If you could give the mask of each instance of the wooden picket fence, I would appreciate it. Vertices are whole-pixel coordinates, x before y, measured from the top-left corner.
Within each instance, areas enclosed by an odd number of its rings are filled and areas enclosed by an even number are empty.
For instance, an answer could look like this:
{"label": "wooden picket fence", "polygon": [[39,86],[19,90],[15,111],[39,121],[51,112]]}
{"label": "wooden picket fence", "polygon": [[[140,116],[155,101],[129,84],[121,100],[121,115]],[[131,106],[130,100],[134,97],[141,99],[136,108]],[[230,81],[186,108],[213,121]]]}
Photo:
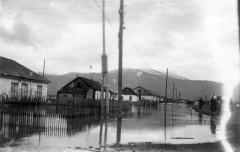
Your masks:
{"label": "wooden picket fence", "polygon": [[[46,117],[30,115],[19,115],[13,114],[13,112],[9,113],[0,113],[0,126],[1,132],[4,136],[6,133],[8,138],[5,140],[9,139],[9,141],[15,138],[23,137],[26,135],[34,134],[38,134],[40,136],[50,136],[67,137],[73,135],[77,134],[75,133],[86,131],[87,128],[90,128],[95,127],[99,125],[100,121],[105,116],[97,116],[73,118],[67,118],[56,116],[58,117],[52,117],[50,116]],[[112,120],[116,117],[110,113],[109,118],[111,120]]]}
{"label": "wooden picket fence", "polygon": [[[2,96],[0,96],[0,104],[1,112],[10,113],[18,115],[23,115],[44,116],[49,116],[72,117],[81,117],[104,114],[104,111],[101,111],[101,101],[99,100],[81,100],[73,98],[69,99],[62,100],[59,103],[57,99],[46,100],[39,98],[26,98],[21,100],[17,100],[10,98]],[[117,113],[118,107],[117,101],[116,100],[114,101],[109,101],[109,112],[112,113]],[[122,104],[122,112],[131,110],[132,105],[130,101],[123,101]],[[105,104],[104,106],[104,110],[106,108]]]}

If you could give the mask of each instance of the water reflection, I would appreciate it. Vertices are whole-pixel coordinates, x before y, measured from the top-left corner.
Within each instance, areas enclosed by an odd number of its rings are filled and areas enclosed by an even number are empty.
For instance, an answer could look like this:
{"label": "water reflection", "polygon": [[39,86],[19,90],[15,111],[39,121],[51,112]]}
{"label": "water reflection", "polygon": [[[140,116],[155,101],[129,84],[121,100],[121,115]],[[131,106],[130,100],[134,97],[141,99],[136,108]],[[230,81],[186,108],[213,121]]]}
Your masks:
{"label": "water reflection", "polygon": [[108,115],[106,116],[105,117],[105,127],[104,140],[104,149],[108,148],[107,147],[107,137],[108,129],[108,125],[109,115]]}
{"label": "water reflection", "polygon": [[102,149],[102,139],[103,125],[103,119],[104,118],[100,117],[100,126],[99,139],[99,146],[100,152]]}
{"label": "water reflection", "polygon": [[[99,149],[101,152],[103,148],[106,149],[107,147],[107,139],[108,127],[109,115],[105,116],[100,116],[100,124],[99,139]],[[103,127],[104,129],[104,143],[103,140]]]}
{"label": "water reflection", "polygon": [[[64,118],[59,116],[45,115],[47,116],[21,115],[17,115],[6,113],[2,113],[0,119],[0,146],[3,147],[9,146],[14,150],[21,147],[23,151],[30,147],[75,147],[97,147],[101,150],[106,149],[108,145],[117,144],[127,144],[131,142],[175,143],[173,144],[182,143],[188,143],[211,142],[218,140],[216,134],[218,134],[217,127],[218,129],[218,120],[192,111],[191,108],[183,104],[166,104],[166,115],[163,104],[160,104],[154,108],[142,106],[133,106],[131,111],[125,112],[122,118],[118,118],[114,115],[105,116],[94,116],[82,118]],[[181,138],[184,140],[179,140]]]}
{"label": "water reflection", "polygon": [[167,132],[166,129],[167,125],[166,127],[167,119],[166,118],[167,114],[166,109],[167,111],[166,103],[165,101],[164,108],[164,139],[166,142],[166,135],[167,137],[166,132]]}
{"label": "water reflection", "polygon": [[199,113],[198,116],[199,114],[199,123],[202,124],[203,118],[203,114]]}
{"label": "water reflection", "polygon": [[[69,118],[70,119],[59,117],[53,117],[49,116],[47,117],[43,117],[31,115],[17,115],[7,114],[3,113],[5,114],[1,114],[0,125],[0,132],[1,136],[0,143],[0,147],[7,146],[4,144],[14,141],[13,145],[18,144],[22,144],[17,141],[21,141],[23,139],[34,137],[34,140],[38,140],[37,143],[41,146],[41,139],[48,139],[55,138],[67,140],[67,139],[71,138],[77,134],[83,132],[88,133],[84,137],[86,141],[85,147],[89,145],[89,136],[89,132],[92,128],[96,128],[100,122],[104,118],[97,116],[73,119]],[[105,121],[105,139],[104,141],[106,146],[107,140],[107,125],[108,117]]]}
{"label": "water reflection", "polygon": [[[122,119],[121,138],[121,143],[123,144],[129,142],[160,142],[165,143],[163,142],[170,143],[187,143],[210,142],[218,140],[214,134],[209,131],[210,121],[210,117],[204,115],[200,115],[197,113],[191,110],[191,108],[183,104],[167,104],[166,109],[166,116],[163,111],[158,110],[154,110],[151,108],[145,107],[141,107],[141,110],[139,110],[139,107],[134,107],[136,112],[137,119],[132,119],[136,116],[134,116],[129,119]],[[115,128],[110,126],[109,130],[114,130]],[[164,108],[164,105],[160,105],[159,109]],[[185,140],[175,140],[177,139],[187,139]]]}
{"label": "water reflection", "polygon": [[117,118],[117,137],[116,144],[119,145],[121,140],[121,136],[122,124],[122,118]]}
{"label": "water reflection", "polygon": [[140,119],[141,115],[141,106],[138,106],[138,116]]}

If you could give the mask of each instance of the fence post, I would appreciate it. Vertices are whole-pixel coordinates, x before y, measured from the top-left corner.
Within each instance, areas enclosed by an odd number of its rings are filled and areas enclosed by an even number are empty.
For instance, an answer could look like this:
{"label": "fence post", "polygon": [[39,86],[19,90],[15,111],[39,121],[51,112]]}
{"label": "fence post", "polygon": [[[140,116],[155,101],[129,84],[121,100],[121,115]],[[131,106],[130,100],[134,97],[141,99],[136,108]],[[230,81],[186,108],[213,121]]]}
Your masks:
{"label": "fence post", "polygon": [[58,111],[58,100],[54,100],[56,101],[50,103],[50,105],[55,105],[56,109],[55,108],[56,115]]}
{"label": "fence post", "polygon": [[3,105],[4,107],[3,100],[3,93],[1,96],[1,105],[2,103],[1,107],[1,111],[3,114],[3,108],[4,110]]}
{"label": "fence post", "polygon": [[67,117],[69,117],[69,102],[67,97]]}
{"label": "fence post", "polygon": [[72,117],[76,116],[74,115],[75,109],[74,111],[75,105],[75,98],[73,98],[72,108],[73,112]]}

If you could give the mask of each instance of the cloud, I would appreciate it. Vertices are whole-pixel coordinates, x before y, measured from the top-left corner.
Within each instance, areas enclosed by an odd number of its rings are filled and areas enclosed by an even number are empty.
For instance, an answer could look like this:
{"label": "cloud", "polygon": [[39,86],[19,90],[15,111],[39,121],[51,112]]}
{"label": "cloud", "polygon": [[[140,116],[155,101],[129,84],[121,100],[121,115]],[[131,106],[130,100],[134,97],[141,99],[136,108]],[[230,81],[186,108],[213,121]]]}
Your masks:
{"label": "cloud", "polygon": [[13,26],[11,30],[8,30],[1,26],[0,27],[0,38],[4,41],[10,43],[18,43],[22,45],[25,45],[34,46],[34,44],[33,39],[34,39],[30,29],[29,26],[24,23],[20,22],[16,22]]}
{"label": "cloud", "polygon": [[[213,80],[217,79],[216,64],[220,62],[216,57],[217,51],[225,52],[226,50],[237,51],[237,36],[236,32],[237,28],[236,18],[235,4],[222,1],[213,0],[205,1],[185,1],[160,3],[157,1],[134,0],[130,1],[126,1],[125,14],[124,48],[123,57],[123,67],[128,68],[142,68],[147,66],[164,72],[168,66],[170,71],[191,79],[208,79]],[[1,46],[0,50],[4,56],[21,61],[24,65],[28,65],[36,71],[42,71],[41,64],[43,59],[45,58],[50,73],[54,73],[61,74],[74,71],[79,72],[89,72],[89,66],[93,65],[93,71],[97,72],[101,72],[102,36],[102,15],[99,7],[94,0],[90,1],[80,0],[65,0],[11,1],[3,0],[2,5],[3,9],[2,16],[0,20],[0,36]],[[111,0],[106,2],[106,14],[108,18],[106,22],[106,49],[109,61],[109,70],[118,68],[118,57],[119,1]],[[18,57],[14,54],[14,50],[20,52]],[[8,14],[12,15],[6,20],[4,20]],[[101,8],[101,1],[97,0],[97,1]]]}

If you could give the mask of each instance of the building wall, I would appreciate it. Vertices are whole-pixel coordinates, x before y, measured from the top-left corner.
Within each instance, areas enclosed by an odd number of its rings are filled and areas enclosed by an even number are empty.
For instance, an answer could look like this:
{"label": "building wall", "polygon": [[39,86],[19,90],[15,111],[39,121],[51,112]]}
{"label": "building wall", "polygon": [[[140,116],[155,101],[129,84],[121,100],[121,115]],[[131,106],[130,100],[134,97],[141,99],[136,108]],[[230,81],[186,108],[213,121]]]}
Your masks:
{"label": "building wall", "polygon": [[[140,93],[141,95],[141,100],[144,100],[157,101],[158,99],[159,98],[150,94],[140,87],[136,87],[138,88],[133,89],[134,92],[139,94]],[[140,92],[139,91],[140,89]]]}
{"label": "building wall", "polygon": [[87,92],[87,99],[93,99],[94,97],[94,93],[93,89],[89,89]]}
{"label": "building wall", "polygon": [[72,100],[73,98],[73,94],[71,93],[59,93],[58,92],[57,97],[59,103],[63,103],[67,101],[68,100]]}
{"label": "building wall", "polygon": [[12,82],[17,83],[18,85],[18,97],[20,100],[21,96],[21,90],[22,84],[27,84],[27,95],[29,98],[31,93],[31,97],[33,97],[37,96],[37,86],[40,85],[42,86],[42,97],[45,98],[47,97],[47,84],[41,83],[32,82],[28,81],[18,80],[7,78],[0,78],[0,94],[2,94],[6,96],[7,94],[10,98],[11,94],[11,86]]}
{"label": "building wall", "polygon": [[[123,96],[123,101],[129,101],[136,102],[140,100],[138,99],[139,97],[135,95],[121,95]],[[130,96],[132,97],[132,100],[130,100]]]}
{"label": "building wall", "polygon": [[141,99],[144,100],[157,101],[157,97],[153,96],[149,96],[143,95],[142,94]]}
{"label": "building wall", "polygon": [[[100,100],[101,98],[101,91],[95,91],[95,98],[96,100]],[[105,97],[105,93],[104,91],[104,95]]]}
{"label": "building wall", "polygon": [[[101,98],[101,91],[95,91],[95,100],[100,100]],[[109,91],[109,95],[110,101],[112,99],[110,95],[111,95]],[[106,94],[104,90],[104,100],[105,98],[105,94]]]}
{"label": "building wall", "polygon": [[[82,100],[86,99],[86,97],[83,97],[82,94],[74,94],[73,96],[73,93],[58,93],[57,97],[59,102],[65,102],[66,100],[70,100],[69,101],[73,99],[74,97],[76,100],[80,99],[78,100]],[[100,100],[101,98],[101,91],[95,91],[95,100]],[[90,93],[94,90],[90,89],[89,89],[87,94],[87,99],[92,99],[91,96],[92,98],[92,93]],[[104,100],[105,98],[105,91],[104,93]],[[110,98],[110,94],[109,92],[109,96]]]}
{"label": "building wall", "polygon": [[[139,97],[135,95],[122,95],[123,99],[122,101],[130,101],[129,99],[131,98],[128,97],[132,96],[132,100],[131,100],[132,102],[136,102],[139,101]],[[116,98],[115,96],[114,100],[118,100],[118,95],[116,95]]]}
{"label": "building wall", "polygon": [[134,92],[138,94],[144,94],[145,92],[143,89],[138,87],[138,88],[133,89]]}

